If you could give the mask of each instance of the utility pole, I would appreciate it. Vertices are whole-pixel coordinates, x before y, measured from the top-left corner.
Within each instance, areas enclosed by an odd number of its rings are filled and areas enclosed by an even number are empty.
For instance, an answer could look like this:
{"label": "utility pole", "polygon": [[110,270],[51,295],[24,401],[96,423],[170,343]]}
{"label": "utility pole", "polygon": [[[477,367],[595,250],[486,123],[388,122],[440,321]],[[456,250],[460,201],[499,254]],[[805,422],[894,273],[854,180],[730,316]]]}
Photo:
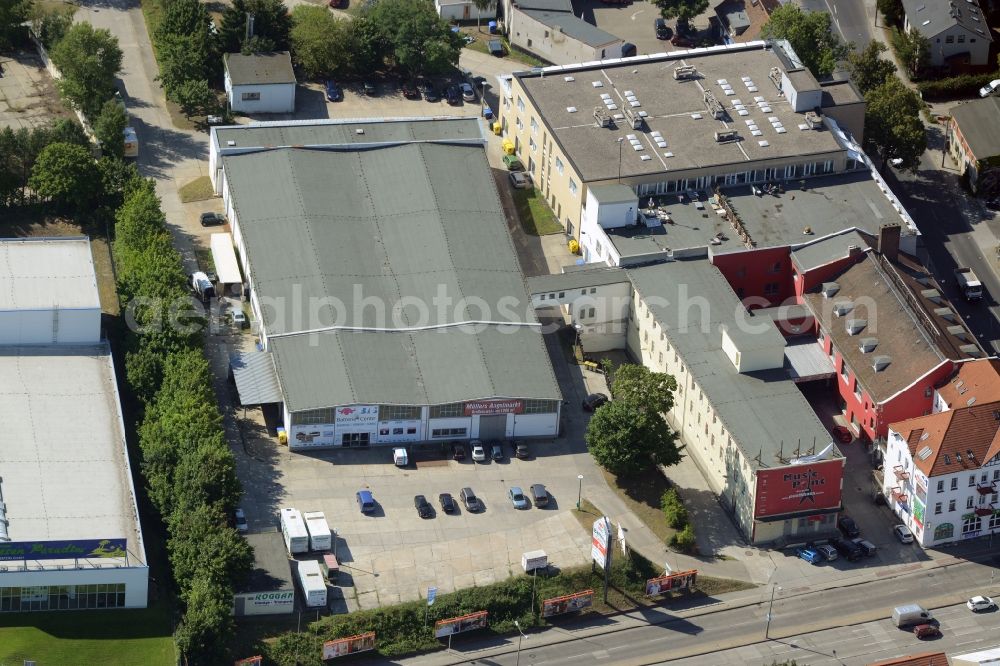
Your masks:
{"label": "utility pole", "polygon": [[519,632],[519,636],[517,649],[515,666],[519,666],[519,660],[522,640],[526,637],[521,628],[518,621],[515,619],[514,623]]}
{"label": "utility pole", "polygon": [[772,618],[772,611],[775,592],[777,590],[781,591],[782,587],[772,585],[772,589],[766,619],[765,634],[764,638],[767,639],[769,638],[769,628]]}
{"label": "utility pole", "polygon": [[618,183],[621,183],[622,157],[622,148],[624,140],[624,137],[619,137],[617,140],[619,147],[618,173]]}

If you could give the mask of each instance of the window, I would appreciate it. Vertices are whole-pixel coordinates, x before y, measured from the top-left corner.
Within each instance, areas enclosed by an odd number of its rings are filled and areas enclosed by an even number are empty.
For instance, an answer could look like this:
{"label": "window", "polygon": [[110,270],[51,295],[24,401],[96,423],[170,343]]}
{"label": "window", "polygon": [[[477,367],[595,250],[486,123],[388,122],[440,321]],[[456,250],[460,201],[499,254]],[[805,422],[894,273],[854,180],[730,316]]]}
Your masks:
{"label": "window", "polygon": [[848,368],[846,364],[842,358],[841,363],[841,368],[840,373],[843,381],[847,382],[849,379],[849,373]]}
{"label": "window", "polygon": [[941,514],[942,512],[942,503],[938,501],[935,505],[934,509],[934,513],[937,514]]}
{"label": "window", "polygon": [[545,414],[556,413],[558,406],[556,401],[546,400],[536,400],[528,399],[524,401],[524,414]]}
{"label": "window", "polygon": [[537,122],[533,116],[531,116],[529,122],[532,134],[537,134],[538,126]]}
{"label": "window", "polygon": [[823,173],[829,173],[833,172],[834,168],[834,164],[833,160],[827,160],[823,162]]}
{"label": "window", "polygon": [[413,420],[420,419],[422,410],[420,406],[386,405],[379,406],[379,420],[383,421],[398,420]]}
{"label": "window", "polygon": [[968,483],[968,487],[971,487],[975,486],[976,480],[975,481],[975,476],[974,474],[969,476]]}
{"label": "window", "polygon": [[519,130],[523,130],[523,124],[520,118],[516,116],[515,120],[515,124],[518,129]]}
{"label": "window", "polygon": [[523,100],[519,95],[517,98],[517,106],[518,110],[522,112],[525,110],[525,106]]}
{"label": "window", "polygon": [[536,145],[534,141],[534,140],[529,138],[529,147],[532,152],[536,151],[537,146]]}
{"label": "window", "polygon": [[241,95],[241,101],[260,101],[260,92],[242,92]]}
{"label": "window", "polygon": [[556,169],[560,175],[564,175],[564,166],[560,158],[556,157],[555,160],[555,165]]}
{"label": "window", "polygon": [[465,437],[467,436],[467,428],[441,428],[432,430],[431,434],[432,438],[442,438]]}
{"label": "window", "polygon": [[966,508],[971,510],[974,506],[974,499],[971,495],[967,497]]}
{"label": "window", "polygon": [[994,470],[993,475],[993,477],[992,477],[994,481],[1000,480],[1000,470]]}
{"label": "window", "polygon": [[764,287],[764,296],[775,296],[779,293],[780,289],[779,283],[767,283]]}
{"label": "window", "polygon": [[996,513],[990,516],[988,528],[992,531],[1000,528],[1000,514]]}
{"label": "window", "polygon": [[954,43],[954,36],[950,35],[947,35],[945,41],[947,43]]}
{"label": "window", "polygon": [[948,510],[950,512],[954,512],[956,509],[956,500],[953,499],[949,501],[949,505]]}
{"label": "window", "polygon": [[771,266],[769,267],[768,272],[772,274],[781,272],[782,265],[781,262],[776,262]]}
{"label": "window", "polygon": [[957,43],[965,43],[965,35],[958,35]]}
{"label": "window", "polygon": [[934,541],[953,538],[954,533],[954,526],[950,523],[942,523],[935,528],[934,535]]}
{"label": "window", "polygon": [[464,409],[464,403],[452,403],[447,404],[431,406],[429,410],[429,418],[449,418],[465,416]]}
{"label": "window", "polygon": [[951,479],[950,488],[952,490],[957,490],[958,484],[958,480],[957,478],[953,478]]}
{"label": "window", "polygon": [[335,423],[335,418],[334,409],[328,408],[312,410],[292,413],[292,425],[316,425],[331,424]]}
{"label": "window", "polygon": [[939,493],[944,491],[944,481],[942,480],[938,480],[937,485],[937,492],[940,492]]}
{"label": "window", "polygon": [[963,535],[967,535],[973,532],[977,532],[979,529],[980,518],[974,515],[963,519],[962,531]]}
{"label": "window", "polygon": [[365,447],[369,445],[370,441],[370,433],[366,432],[359,433],[346,433],[342,434],[342,446],[347,447]]}
{"label": "window", "polygon": [[854,394],[857,400],[860,401],[862,397],[861,393],[861,389],[856,377],[854,380]]}
{"label": "window", "polygon": [[597,288],[596,287],[592,287],[591,289],[590,287],[590,294],[595,294],[597,290]]}
{"label": "window", "polygon": [[578,187],[576,182],[571,178],[569,180],[569,189],[571,193],[571,194],[576,195],[578,191]]}

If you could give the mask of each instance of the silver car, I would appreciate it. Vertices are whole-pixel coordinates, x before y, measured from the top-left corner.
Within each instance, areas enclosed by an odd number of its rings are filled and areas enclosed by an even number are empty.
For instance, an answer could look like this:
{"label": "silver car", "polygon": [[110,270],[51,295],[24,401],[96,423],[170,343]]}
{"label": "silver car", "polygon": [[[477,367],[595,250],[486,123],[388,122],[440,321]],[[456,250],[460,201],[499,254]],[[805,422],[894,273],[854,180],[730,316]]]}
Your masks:
{"label": "silver car", "polygon": [[530,508],[530,503],[520,487],[515,486],[510,488],[508,492],[509,497],[513,505],[517,509],[525,509]]}
{"label": "silver car", "polygon": [[512,186],[516,189],[521,189],[528,188],[531,184],[530,178],[524,172],[518,171],[512,171],[508,174]]}
{"label": "silver car", "polygon": [[476,97],[475,92],[471,84],[467,83],[463,83],[459,86],[464,101],[468,102],[472,102],[476,101]]}

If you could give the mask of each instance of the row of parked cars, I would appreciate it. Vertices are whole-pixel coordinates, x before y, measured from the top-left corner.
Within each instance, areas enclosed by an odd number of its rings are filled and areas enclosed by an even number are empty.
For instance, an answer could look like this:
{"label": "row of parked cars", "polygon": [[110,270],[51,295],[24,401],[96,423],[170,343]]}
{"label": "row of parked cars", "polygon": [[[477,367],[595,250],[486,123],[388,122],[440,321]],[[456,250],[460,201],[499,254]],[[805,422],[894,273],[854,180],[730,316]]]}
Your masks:
{"label": "row of parked cars", "polygon": [[[408,81],[400,84],[400,90],[404,97],[408,99],[418,100],[422,98],[429,102],[438,102],[444,99],[451,105],[458,105],[463,102],[475,102],[477,98],[475,90],[471,84],[467,82],[445,84],[440,87],[430,80],[423,79],[414,81]],[[331,102],[338,102],[343,100],[343,89],[335,80],[329,79],[325,81],[326,99]],[[374,80],[366,79],[362,83],[362,90],[365,95],[373,97],[379,95],[379,87]]]}
{"label": "row of parked cars", "polygon": [[[543,484],[532,484],[527,495],[519,486],[513,486],[508,489],[508,499],[516,509],[529,509],[533,505],[540,508],[548,505],[550,498],[548,491]],[[466,510],[473,513],[485,511],[485,506],[470,487],[464,487],[459,494],[459,500]],[[377,504],[370,489],[361,489],[356,494],[356,501],[362,514],[370,514],[376,512]],[[414,506],[420,518],[428,519],[434,517],[435,511],[425,496],[421,494],[414,496]],[[449,514],[457,512],[458,504],[453,496],[449,493],[440,493],[437,498],[442,511]]]}
{"label": "row of parked cars", "polygon": [[[827,544],[815,545],[807,545],[797,548],[796,553],[798,557],[813,564],[835,560],[842,556],[849,561],[856,561],[866,557],[871,557],[876,554],[877,548],[872,542],[862,537],[859,528],[854,520],[845,514],[838,519],[838,528],[844,537],[830,538]],[[901,543],[908,544],[913,542],[913,535],[905,525],[896,525],[893,529],[893,533]]]}

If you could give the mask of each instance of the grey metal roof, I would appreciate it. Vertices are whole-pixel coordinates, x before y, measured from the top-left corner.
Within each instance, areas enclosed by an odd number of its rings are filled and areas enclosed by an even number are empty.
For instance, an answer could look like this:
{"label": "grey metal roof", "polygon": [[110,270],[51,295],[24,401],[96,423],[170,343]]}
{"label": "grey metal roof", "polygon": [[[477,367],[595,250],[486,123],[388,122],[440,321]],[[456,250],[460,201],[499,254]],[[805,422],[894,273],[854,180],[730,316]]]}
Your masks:
{"label": "grey metal roof", "polygon": [[245,55],[238,53],[226,53],[224,60],[226,69],[233,85],[256,85],[297,83],[293,69],[289,53],[285,51],[279,52]]}
{"label": "grey metal roof", "polygon": [[527,284],[529,293],[533,294],[555,292],[586,287],[595,287],[613,284],[629,282],[629,275],[620,268],[590,268],[585,270],[571,271],[559,274],[544,275],[527,278]]}
{"label": "grey metal roof", "polygon": [[249,353],[231,353],[230,358],[230,365],[240,398],[240,405],[256,405],[278,403],[282,402],[282,394],[276,374],[272,354],[268,352],[251,352]]}
{"label": "grey metal roof", "polygon": [[566,35],[592,47],[599,47],[624,40],[576,16],[571,12],[539,10],[532,9],[522,10],[524,14],[554,29],[560,29]]}
{"label": "grey metal roof", "polygon": [[911,28],[916,29],[927,37],[932,38],[953,26],[958,25],[988,41],[992,41],[992,34],[977,0],[903,0],[902,4]]}
{"label": "grey metal roof", "polygon": [[1000,155],[1000,97],[991,96],[984,99],[979,99],[964,103],[952,108],[950,112],[975,157],[982,160]]}
{"label": "grey metal roof", "polygon": [[488,398],[526,398],[560,400],[561,396],[554,377],[539,327],[507,327],[491,325],[475,329],[459,327],[403,332],[338,331],[271,338],[270,345],[289,411],[298,411],[348,404],[388,404],[411,405],[440,404]]}
{"label": "grey metal roof", "polygon": [[0,239],[0,311],[10,310],[75,309],[100,309],[101,305],[89,239],[84,237],[43,238],[42,237]]}
{"label": "grey metal roof", "polygon": [[797,247],[791,253],[792,259],[802,272],[808,271],[836,260],[847,257],[851,246],[866,251],[869,247],[865,238],[857,231],[852,228],[839,233],[819,239],[814,242]]}
{"label": "grey metal roof", "polygon": [[[808,403],[783,369],[740,374],[721,348],[721,327],[725,327],[742,348],[764,347],[784,343],[780,333],[772,326],[757,331],[740,325],[736,315],[744,308],[719,270],[705,259],[672,262],[628,270],[634,286],[651,309],[654,316],[733,438],[752,465],[760,455],[760,467],[780,466],[779,455],[789,459],[798,447],[801,454],[821,451],[830,441],[830,436]],[[677,305],[684,303],[698,303],[693,307],[684,308]]]}
{"label": "grey metal roof", "polygon": [[803,381],[833,376],[836,372],[833,363],[823,349],[811,335],[792,341],[785,347],[785,367],[793,381]]}

